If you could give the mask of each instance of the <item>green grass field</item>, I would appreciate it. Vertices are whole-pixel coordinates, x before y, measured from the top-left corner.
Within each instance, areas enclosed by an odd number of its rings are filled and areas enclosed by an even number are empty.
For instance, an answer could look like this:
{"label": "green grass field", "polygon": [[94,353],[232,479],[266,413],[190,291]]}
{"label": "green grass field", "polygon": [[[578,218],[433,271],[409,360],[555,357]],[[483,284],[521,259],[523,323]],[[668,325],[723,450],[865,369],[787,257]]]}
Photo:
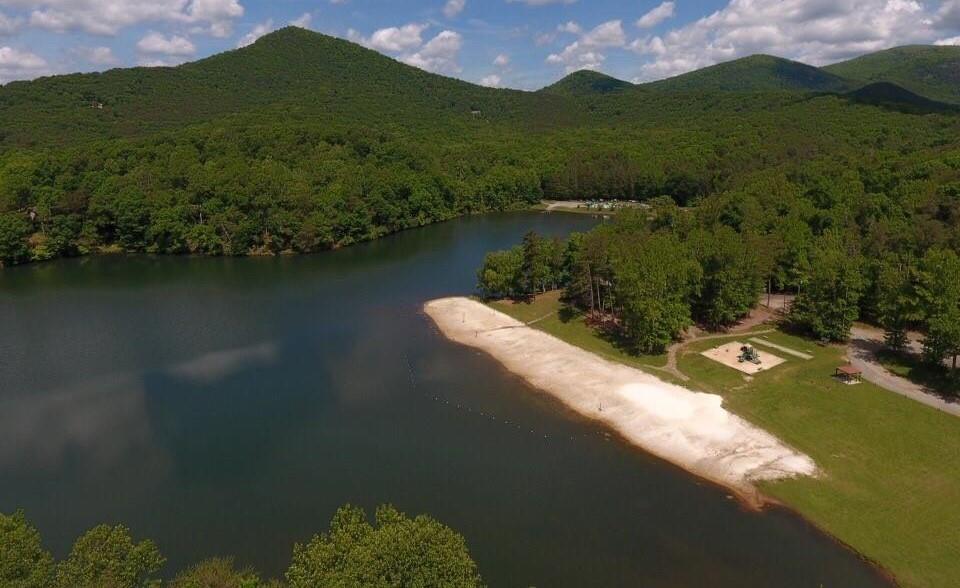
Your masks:
{"label": "green grass field", "polygon": [[[837,347],[821,347],[810,341],[778,332],[765,335],[772,342],[814,355],[808,362],[770,349],[788,362],[748,380],[739,372],[702,357],[699,352],[724,342],[713,340],[690,344],[678,362],[680,370],[692,379],[686,386],[723,395],[726,407],[813,457],[823,472],[819,478],[797,479],[764,485],[763,490],[894,574],[902,585],[910,587],[951,588],[960,584],[960,420],[866,383],[855,386],[842,385],[832,378],[835,368],[843,362],[844,349]],[[663,364],[664,358],[633,358],[601,338],[579,319],[563,321],[556,314],[533,325],[577,346],[641,369]],[[562,310],[557,294],[541,297],[532,304],[493,303],[495,307],[521,320],[530,321]]]}

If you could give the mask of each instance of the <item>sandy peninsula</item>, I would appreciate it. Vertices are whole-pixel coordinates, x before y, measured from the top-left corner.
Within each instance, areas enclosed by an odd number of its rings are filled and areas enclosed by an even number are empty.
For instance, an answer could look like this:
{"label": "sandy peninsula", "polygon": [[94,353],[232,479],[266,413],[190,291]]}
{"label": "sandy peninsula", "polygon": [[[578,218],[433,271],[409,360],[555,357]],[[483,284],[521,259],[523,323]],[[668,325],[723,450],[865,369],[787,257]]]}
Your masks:
{"label": "sandy peninsula", "polygon": [[550,394],[581,415],[603,422],[629,442],[692,473],[725,486],[753,504],[761,501],[755,482],[818,474],[813,460],[789,447],[772,435],[724,409],[720,396],[696,392],[666,382],[639,370],[606,360],[535,329],[474,300],[458,297],[430,301],[424,308],[446,337],[455,342],[482,350],[537,388]]}

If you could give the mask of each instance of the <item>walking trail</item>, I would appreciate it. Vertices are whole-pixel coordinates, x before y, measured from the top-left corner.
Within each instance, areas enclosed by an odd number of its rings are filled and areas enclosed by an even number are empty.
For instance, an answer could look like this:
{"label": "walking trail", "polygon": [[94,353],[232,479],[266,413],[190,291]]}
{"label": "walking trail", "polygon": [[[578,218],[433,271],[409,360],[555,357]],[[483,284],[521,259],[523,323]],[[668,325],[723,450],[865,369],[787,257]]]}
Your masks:
{"label": "walking trail", "polygon": [[[878,386],[954,416],[960,416],[960,404],[946,401],[932,393],[924,387],[890,372],[876,359],[876,355],[883,347],[883,331],[860,325],[855,325],[851,332],[851,340],[848,350],[848,356],[852,365],[863,372],[863,378]],[[911,341],[910,348],[914,353],[919,349],[917,341]]]}

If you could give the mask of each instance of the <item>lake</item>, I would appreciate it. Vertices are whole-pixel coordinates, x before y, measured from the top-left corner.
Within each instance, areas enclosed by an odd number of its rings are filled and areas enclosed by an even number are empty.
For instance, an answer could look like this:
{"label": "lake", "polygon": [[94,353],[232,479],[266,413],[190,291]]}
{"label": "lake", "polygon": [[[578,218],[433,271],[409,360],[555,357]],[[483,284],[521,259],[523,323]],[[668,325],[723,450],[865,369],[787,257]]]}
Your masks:
{"label": "lake", "polygon": [[428,298],[473,292],[476,270],[487,250],[515,245],[530,228],[552,236],[590,228],[597,220],[576,214],[512,213],[470,218],[410,231],[367,244],[321,255],[262,259],[111,257],[76,259],[0,271],[0,512],[23,508],[57,556],[64,555],[75,537],[98,522],[125,523],[137,538],[152,538],[168,558],[167,574],[208,556],[231,555],[268,575],[279,576],[289,563],[292,544],[325,529],[337,506],[349,502],[369,508],[388,501],[409,514],[428,513],[464,534],[489,586],[799,587],[888,585],[868,564],[786,511],[748,512],[721,490],[627,446],[504,371],[492,359],[445,341],[420,309]]}

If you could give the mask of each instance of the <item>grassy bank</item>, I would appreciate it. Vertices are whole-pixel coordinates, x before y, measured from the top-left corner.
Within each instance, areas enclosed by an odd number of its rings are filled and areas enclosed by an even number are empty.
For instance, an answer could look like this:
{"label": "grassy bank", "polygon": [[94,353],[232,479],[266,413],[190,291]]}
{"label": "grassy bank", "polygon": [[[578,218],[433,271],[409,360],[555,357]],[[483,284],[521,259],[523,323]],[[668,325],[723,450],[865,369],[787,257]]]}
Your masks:
{"label": "grassy bank", "polygon": [[608,359],[621,362],[634,367],[646,369],[665,366],[667,355],[645,356],[632,355],[623,351],[614,339],[600,336],[597,331],[586,324],[583,315],[571,312],[560,302],[560,293],[556,291],[543,294],[528,302],[498,301],[490,302],[491,306],[525,323],[534,323],[533,326],[567,342]]}
{"label": "grassy bank", "polygon": [[[813,457],[824,473],[820,478],[792,480],[765,485],[763,491],[793,508],[820,527],[892,572],[905,587],[956,587],[960,572],[960,467],[960,420],[867,383],[849,387],[832,380],[834,369],[843,362],[844,349],[836,347],[819,347],[812,342],[778,332],[766,335],[772,342],[811,354],[809,362],[770,350],[788,360],[785,364],[748,380],[740,373],[701,356],[699,352],[723,342],[714,340],[690,344],[678,361],[680,370],[691,378],[689,387],[723,395],[727,407]],[[663,358],[635,358],[598,335],[578,317],[566,316],[556,294],[541,297],[531,304],[494,303],[494,307],[527,322],[555,313],[533,325],[575,345],[632,366],[649,370],[649,365],[663,365]]]}

